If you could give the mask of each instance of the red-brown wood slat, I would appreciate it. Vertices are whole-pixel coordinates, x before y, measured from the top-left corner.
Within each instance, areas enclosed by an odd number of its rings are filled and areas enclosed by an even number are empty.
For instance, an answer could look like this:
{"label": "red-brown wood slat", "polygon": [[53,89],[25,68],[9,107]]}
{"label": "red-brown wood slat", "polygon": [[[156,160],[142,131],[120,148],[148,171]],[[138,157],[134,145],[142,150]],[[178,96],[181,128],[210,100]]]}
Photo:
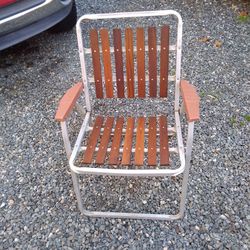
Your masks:
{"label": "red-brown wood slat", "polygon": [[134,62],[133,43],[133,32],[131,28],[126,28],[125,31],[125,39],[126,57],[126,64],[127,82],[127,89],[128,97],[130,98],[134,98]]}
{"label": "red-brown wood slat", "polygon": [[93,69],[95,82],[96,96],[98,98],[103,98],[103,92],[102,79],[101,66],[100,59],[100,55],[98,39],[98,34],[97,30],[92,29],[91,31],[90,29],[90,44],[92,53]]}
{"label": "red-brown wood slat", "polygon": [[144,159],[144,141],[145,123],[145,118],[143,117],[139,117],[137,123],[136,143],[135,150],[135,159],[134,161],[135,165],[143,165]]}
{"label": "red-brown wood slat", "polygon": [[156,153],[156,147],[157,127],[157,121],[156,117],[149,117],[148,134],[148,165],[155,166],[157,162]]}
{"label": "red-brown wood slat", "polygon": [[167,117],[163,116],[160,116],[160,120],[159,124],[160,130],[160,165],[169,165],[169,153],[168,136]]}
{"label": "red-brown wood slat", "polygon": [[121,30],[119,29],[114,29],[113,31],[114,49],[115,60],[116,72],[116,76],[117,94],[118,98],[123,98],[125,97],[124,92],[124,79],[123,66],[122,47]]}
{"label": "red-brown wood slat", "polygon": [[133,138],[134,122],[134,118],[130,117],[128,117],[127,121],[126,132],[124,140],[123,150],[122,161],[122,165],[130,165],[131,163],[131,154]]}
{"label": "red-brown wood slat", "polygon": [[137,39],[136,37],[137,45],[137,66],[138,84],[138,97],[143,98],[145,97],[145,50],[144,33],[144,29],[142,28],[137,28]]}
{"label": "red-brown wood slat", "polygon": [[109,98],[113,98],[113,90],[112,75],[111,60],[110,51],[109,34],[107,29],[101,29],[100,32],[102,48],[103,61],[104,71],[105,82],[106,92],[106,97]]}
{"label": "red-brown wood slat", "polygon": [[119,155],[119,151],[122,137],[122,132],[124,120],[122,117],[118,117],[116,121],[116,124],[114,132],[113,140],[110,153],[109,160],[109,164],[113,165],[117,165],[119,163],[118,159]]}
{"label": "red-brown wood slat", "polygon": [[97,116],[93,128],[92,132],[89,138],[86,150],[84,154],[84,156],[82,162],[88,164],[89,164],[92,162],[93,154],[94,156],[95,149],[98,139],[99,138],[102,125],[103,121],[103,117],[99,116]]}
{"label": "red-brown wood slat", "polygon": [[95,163],[98,164],[104,164],[107,151],[109,141],[111,132],[112,132],[113,123],[114,121],[114,117],[108,117],[105,124],[103,134],[101,138],[101,139],[98,152],[97,153]]}
{"label": "red-brown wood slat", "polygon": [[157,95],[157,59],[156,36],[156,28],[154,27],[149,27],[148,30],[148,38],[149,62],[149,93],[150,97],[156,97]]}
{"label": "red-brown wood slat", "polygon": [[160,97],[167,97],[168,93],[168,80],[169,62],[169,26],[165,25],[161,28],[161,43],[160,62]]}

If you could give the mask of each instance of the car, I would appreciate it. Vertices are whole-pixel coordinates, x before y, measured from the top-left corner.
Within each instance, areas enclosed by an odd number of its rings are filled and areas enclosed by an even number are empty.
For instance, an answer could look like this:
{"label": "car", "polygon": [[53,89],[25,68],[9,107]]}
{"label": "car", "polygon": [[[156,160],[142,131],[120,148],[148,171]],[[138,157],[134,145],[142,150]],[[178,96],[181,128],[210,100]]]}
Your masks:
{"label": "car", "polygon": [[73,28],[76,23],[77,19],[77,14],[76,5],[74,0],[0,0],[0,51],[25,40],[37,34],[49,29],[53,32],[60,32],[67,31]]}

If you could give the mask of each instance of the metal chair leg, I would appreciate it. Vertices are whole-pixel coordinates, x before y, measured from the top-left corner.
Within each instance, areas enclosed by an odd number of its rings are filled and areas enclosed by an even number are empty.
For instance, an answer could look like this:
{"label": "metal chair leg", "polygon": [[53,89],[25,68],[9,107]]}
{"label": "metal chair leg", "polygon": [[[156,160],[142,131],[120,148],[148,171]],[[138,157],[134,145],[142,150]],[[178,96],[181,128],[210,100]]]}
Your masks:
{"label": "metal chair leg", "polygon": [[71,172],[72,179],[73,181],[73,185],[74,189],[78,204],[78,207],[81,213],[83,213],[84,212],[82,200],[81,195],[79,183],[79,180],[77,174],[72,171]]}
{"label": "metal chair leg", "polygon": [[189,172],[191,157],[192,150],[193,138],[194,122],[190,122],[188,125],[187,145],[186,152],[186,159],[185,163],[186,163],[184,172],[183,176],[181,196],[180,207],[180,214],[182,218],[184,214],[186,200],[187,194],[187,189]]}
{"label": "metal chair leg", "polygon": [[72,151],[70,142],[67,128],[66,121],[64,121],[60,123],[61,125],[62,135],[64,143],[64,145],[66,152],[68,160],[70,159],[71,153]]}

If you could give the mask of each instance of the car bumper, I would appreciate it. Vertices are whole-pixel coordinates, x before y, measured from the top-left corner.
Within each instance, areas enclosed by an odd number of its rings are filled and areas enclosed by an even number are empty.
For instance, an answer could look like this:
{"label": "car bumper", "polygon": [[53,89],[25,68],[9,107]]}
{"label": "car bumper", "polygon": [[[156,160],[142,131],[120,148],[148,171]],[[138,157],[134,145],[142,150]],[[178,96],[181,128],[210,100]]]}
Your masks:
{"label": "car bumper", "polygon": [[45,2],[35,7],[16,14],[7,18],[0,20],[0,50],[4,49],[18,43],[46,30],[56,24],[62,20],[70,13],[72,6],[72,1],[68,0],[69,1],[51,0],[46,0]]}

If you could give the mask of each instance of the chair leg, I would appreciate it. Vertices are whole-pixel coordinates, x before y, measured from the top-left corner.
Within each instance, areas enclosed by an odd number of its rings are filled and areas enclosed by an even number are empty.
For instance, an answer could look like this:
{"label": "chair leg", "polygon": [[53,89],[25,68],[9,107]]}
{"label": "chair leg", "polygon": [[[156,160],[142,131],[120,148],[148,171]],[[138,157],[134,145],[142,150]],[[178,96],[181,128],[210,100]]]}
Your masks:
{"label": "chair leg", "polygon": [[193,138],[194,122],[190,122],[188,125],[187,145],[186,152],[186,161],[185,170],[183,175],[182,188],[181,198],[180,205],[180,213],[181,217],[183,217],[185,209],[185,206],[187,194],[187,189],[189,172],[190,166],[191,156],[192,150]]}
{"label": "chair leg", "polygon": [[61,125],[62,135],[64,143],[64,148],[65,146],[66,154],[69,161],[71,154],[72,151],[70,142],[67,128],[66,121],[64,121],[60,123]]}
{"label": "chair leg", "polygon": [[80,187],[79,185],[78,174],[76,174],[72,169],[71,172],[73,183],[74,189],[78,204],[78,207],[80,211],[83,215],[91,217],[114,218],[135,219],[140,219],[161,220],[176,220],[181,218],[181,216],[180,212],[176,214],[161,214],[141,213],[128,213],[124,212],[100,211],[93,211],[85,209],[83,205],[83,201],[81,197]]}
{"label": "chair leg", "polygon": [[180,109],[180,115],[182,116],[185,112],[184,102],[183,104],[182,102]]}
{"label": "chair leg", "polygon": [[79,180],[77,174],[75,173],[71,170],[71,174],[73,182],[73,185],[74,189],[78,204],[78,207],[81,213],[83,213],[84,212],[82,200],[81,195],[79,183]]}

